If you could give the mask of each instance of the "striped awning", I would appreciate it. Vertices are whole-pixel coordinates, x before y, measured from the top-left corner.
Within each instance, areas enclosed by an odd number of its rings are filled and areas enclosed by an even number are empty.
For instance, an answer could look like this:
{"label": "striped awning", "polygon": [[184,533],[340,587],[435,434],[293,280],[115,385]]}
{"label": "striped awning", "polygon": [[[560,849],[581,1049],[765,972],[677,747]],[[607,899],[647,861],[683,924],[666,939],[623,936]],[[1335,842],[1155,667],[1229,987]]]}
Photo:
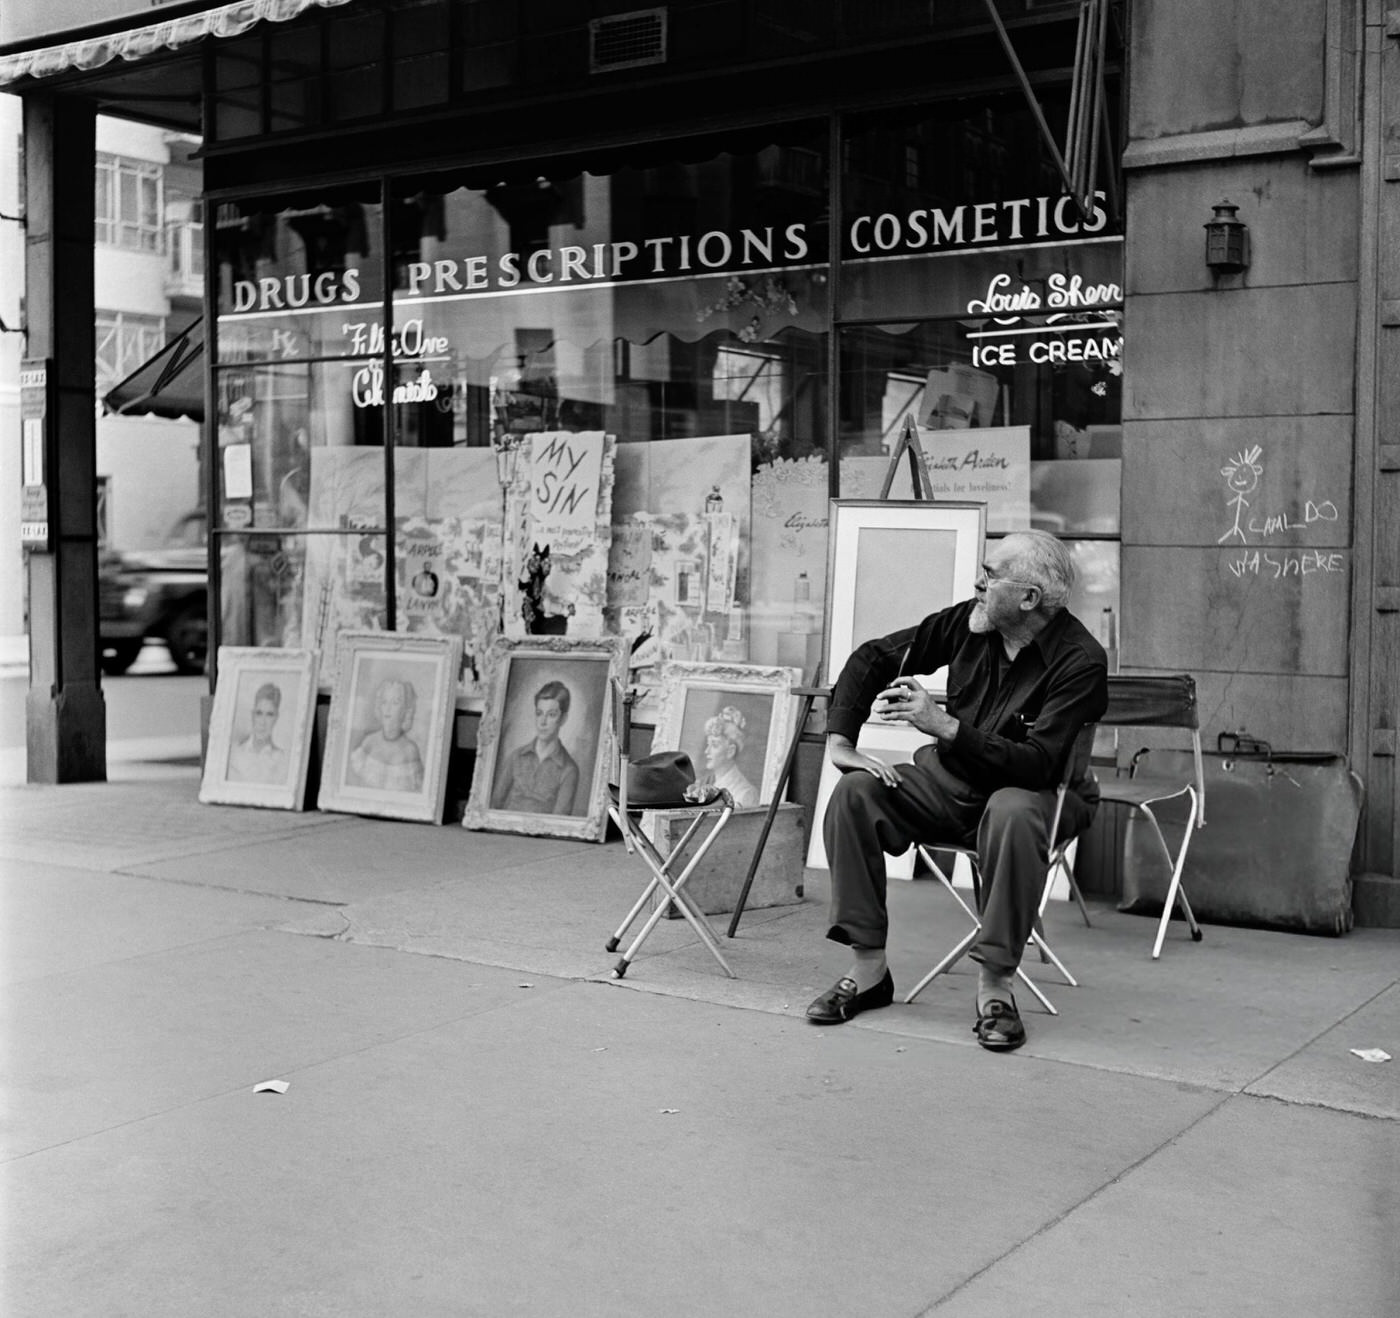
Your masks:
{"label": "striped awning", "polygon": [[0,88],[24,78],[48,77],[69,70],[92,70],[119,59],[134,61],[167,49],[176,49],[209,37],[225,38],[240,35],[260,21],[284,22],[313,7],[338,7],[352,0],[236,0],[204,11],[99,36],[76,38],[66,42],[8,54],[0,54]]}

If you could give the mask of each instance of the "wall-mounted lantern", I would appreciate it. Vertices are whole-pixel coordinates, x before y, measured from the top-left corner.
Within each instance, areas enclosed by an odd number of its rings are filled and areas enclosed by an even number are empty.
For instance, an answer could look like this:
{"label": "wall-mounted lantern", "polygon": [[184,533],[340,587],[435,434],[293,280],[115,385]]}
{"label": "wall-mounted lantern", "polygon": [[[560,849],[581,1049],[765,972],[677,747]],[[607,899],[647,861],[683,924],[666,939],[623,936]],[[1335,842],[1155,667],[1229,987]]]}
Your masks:
{"label": "wall-mounted lantern", "polygon": [[1215,205],[1213,219],[1204,225],[1207,237],[1206,248],[1206,264],[1216,274],[1237,273],[1247,269],[1249,261],[1248,227],[1237,218],[1238,207],[1226,200]]}

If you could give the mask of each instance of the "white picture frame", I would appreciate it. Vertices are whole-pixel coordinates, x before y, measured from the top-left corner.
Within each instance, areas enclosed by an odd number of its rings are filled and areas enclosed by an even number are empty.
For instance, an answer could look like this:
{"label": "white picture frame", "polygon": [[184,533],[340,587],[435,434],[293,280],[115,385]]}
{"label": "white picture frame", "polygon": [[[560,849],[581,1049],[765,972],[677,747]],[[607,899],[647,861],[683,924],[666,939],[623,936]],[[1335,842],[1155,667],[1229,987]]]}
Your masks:
{"label": "white picture frame", "polygon": [[318,805],[321,810],[437,824],[442,822],[448,761],[452,745],[458,672],[461,660],[462,638],[376,631],[346,631],[337,637],[335,674],[332,688]]}
{"label": "white picture frame", "polygon": [[[892,766],[912,762],[914,751],[921,745],[930,743],[933,739],[907,726],[869,722],[862,727],[856,742],[859,750]],[[825,870],[830,868],[824,840],[823,826],[825,813],[836,784],[844,774],[832,762],[828,753],[824,751],[814,810],[812,831],[808,842],[807,867]],[[913,879],[915,863],[915,849],[912,845],[900,854],[886,853],[886,876],[891,879]]]}
{"label": "white picture frame", "polygon": [[671,661],[661,666],[661,693],[652,750],[681,750],[690,756],[700,784],[715,783],[730,790],[739,809],[765,806],[772,800],[795,725],[797,709],[793,688],[802,682],[802,670],[792,667]]}
{"label": "white picture frame", "polygon": [[[498,639],[486,657],[485,702],[477,739],[477,758],[463,823],[464,828],[602,842],[607,830],[607,778],[614,754],[610,725],[609,682],[626,680],[627,649],[621,637],[579,638],[536,636]],[[526,755],[554,762],[548,775],[532,767],[528,778],[521,771]],[[543,732],[555,746],[542,756],[535,754],[541,740],[540,714],[554,723]]]}
{"label": "white picture frame", "polygon": [[211,709],[207,748],[198,797],[202,803],[301,811],[305,808],[306,786],[317,698],[318,654],[313,650],[220,646],[217,655],[217,682]]}
{"label": "white picture frame", "polygon": [[[832,500],[831,504],[824,665],[825,681],[833,685],[853,651],[865,641],[918,625],[924,617],[971,597],[984,553],[986,534],[986,504],[969,501]],[[907,724],[887,724],[874,717],[860,730],[857,747],[891,764],[911,761],[916,750],[931,739]],[[808,855],[809,868],[828,868],[822,832],[826,807],[840,774],[824,751]],[[946,668],[932,674],[905,671],[938,698],[946,697]],[[889,878],[913,877],[913,849],[900,856],[886,858]],[[926,572],[917,571],[915,565],[929,565]]]}
{"label": "white picture frame", "polygon": [[[830,500],[824,665],[825,681],[833,684],[852,652],[865,641],[916,625],[925,617],[971,596],[983,556],[986,533],[986,504],[979,502],[834,499]],[[936,675],[912,674],[938,695],[946,689]]]}

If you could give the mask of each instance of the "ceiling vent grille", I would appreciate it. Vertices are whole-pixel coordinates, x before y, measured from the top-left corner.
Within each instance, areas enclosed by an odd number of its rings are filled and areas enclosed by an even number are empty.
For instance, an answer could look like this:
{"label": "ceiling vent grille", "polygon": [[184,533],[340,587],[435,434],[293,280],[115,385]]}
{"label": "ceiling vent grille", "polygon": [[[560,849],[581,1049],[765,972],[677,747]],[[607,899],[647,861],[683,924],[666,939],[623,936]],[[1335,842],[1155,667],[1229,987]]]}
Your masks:
{"label": "ceiling vent grille", "polygon": [[619,14],[590,21],[590,73],[597,73],[654,64],[664,63],[667,56],[667,9],[660,7]]}

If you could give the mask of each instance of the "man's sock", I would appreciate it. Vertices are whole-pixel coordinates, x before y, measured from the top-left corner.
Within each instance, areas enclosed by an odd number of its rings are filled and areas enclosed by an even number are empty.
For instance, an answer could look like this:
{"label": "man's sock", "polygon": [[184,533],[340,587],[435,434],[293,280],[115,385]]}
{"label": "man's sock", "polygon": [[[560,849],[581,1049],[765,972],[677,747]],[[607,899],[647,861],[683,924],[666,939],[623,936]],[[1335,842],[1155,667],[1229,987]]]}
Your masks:
{"label": "man's sock", "polygon": [[883,978],[887,969],[885,948],[869,948],[857,945],[852,948],[854,955],[854,963],[848,975],[856,984],[859,991],[864,992],[875,987]]}
{"label": "man's sock", "polygon": [[979,1014],[984,1012],[988,1001],[995,999],[1011,1004],[1012,1000],[1012,990],[1015,971],[1006,972],[993,969],[984,965],[980,969],[977,996],[977,1007]]}

